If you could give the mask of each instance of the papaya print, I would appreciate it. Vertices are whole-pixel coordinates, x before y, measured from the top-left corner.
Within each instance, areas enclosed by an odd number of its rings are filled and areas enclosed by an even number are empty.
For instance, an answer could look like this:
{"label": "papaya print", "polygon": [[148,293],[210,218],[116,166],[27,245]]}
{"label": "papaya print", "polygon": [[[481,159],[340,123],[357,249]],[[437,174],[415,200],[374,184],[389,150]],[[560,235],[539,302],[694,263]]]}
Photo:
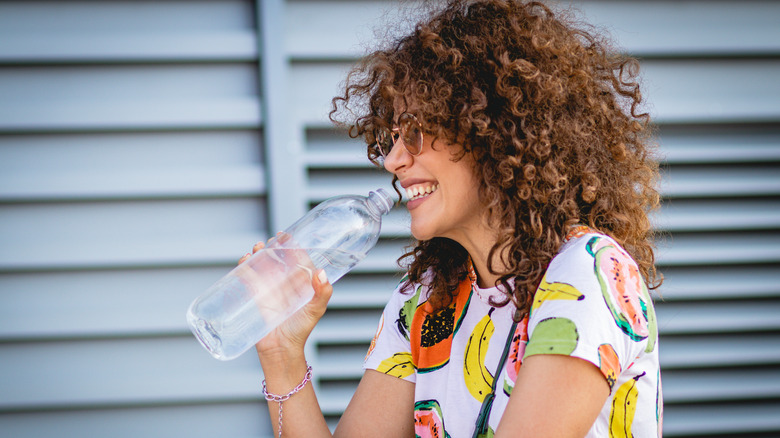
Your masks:
{"label": "papaya print", "polygon": [[444,421],[440,405],[436,400],[424,400],[415,403],[415,416],[414,421],[415,437],[420,438],[449,438],[450,436],[446,431],[444,425]]}
{"label": "papaya print", "polygon": [[579,334],[574,322],[567,318],[557,317],[545,318],[537,324],[532,333],[529,340],[524,354],[524,358],[537,354],[551,354],[570,355],[575,350],[579,340]]}
{"label": "papaya print", "polygon": [[412,364],[411,353],[404,352],[402,353],[396,353],[392,356],[383,360],[377,368],[379,372],[399,378],[405,378],[414,373],[414,365]]}
{"label": "papaya print", "polygon": [[506,372],[503,386],[504,394],[511,395],[514,386],[520,369],[528,340],[527,328],[528,320],[527,314],[517,325],[511,341],[512,342],[505,366]]}
{"label": "papaya print", "polygon": [[605,376],[611,392],[616,381],[621,372],[621,368],[618,357],[613,347],[609,344],[603,344],[598,347],[599,365],[601,372]]}
{"label": "papaya print", "polygon": [[542,303],[552,300],[573,300],[580,301],[584,299],[585,297],[582,293],[572,286],[566,283],[556,282],[552,283],[548,283],[546,273],[535,293],[531,309],[531,313],[541,306]]}
{"label": "papaya print", "polygon": [[376,343],[378,338],[381,333],[384,326],[384,313],[383,313],[380,319],[379,325],[377,330],[370,344],[368,351],[366,355],[366,360],[371,355],[374,350],[376,346]]}
{"label": "papaya print", "polygon": [[[646,301],[649,296],[646,292],[646,288],[636,265],[628,255],[610,241],[599,237],[593,237],[587,244],[587,250],[594,258],[594,267],[602,292],[603,297],[615,321],[622,331],[635,341],[646,339],[650,333],[648,309],[652,312],[652,304]],[[654,335],[652,340],[654,344]]]}
{"label": "papaya print", "polygon": [[426,301],[416,308],[410,326],[410,341],[413,361],[418,373],[427,373],[438,369],[446,365],[449,361],[453,336],[461,325],[470,301],[472,293],[471,282],[466,279],[460,285],[452,303],[447,307],[435,312],[431,304]]}
{"label": "papaya print", "polygon": [[634,377],[621,385],[613,397],[609,423],[609,438],[633,438],[632,427],[637,408],[638,392],[637,384],[639,379],[647,373],[643,373]]}
{"label": "papaya print", "polygon": [[489,344],[495,329],[491,316],[495,308],[491,308],[486,316],[484,316],[475,327],[468,340],[464,353],[464,381],[469,392],[477,401],[482,402],[487,395],[491,393],[493,388],[494,376],[486,366],[485,361]]}
{"label": "papaya print", "polygon": [[400,309],[398,318],[396,322],[399,332],[402,333],[407,340],[409,339],[409,329],[411,325],[414,314],[418,306],[418,302],[422,291],[422,286],[419,285],[415,293],[409,300],[405,301],[403,305]]}

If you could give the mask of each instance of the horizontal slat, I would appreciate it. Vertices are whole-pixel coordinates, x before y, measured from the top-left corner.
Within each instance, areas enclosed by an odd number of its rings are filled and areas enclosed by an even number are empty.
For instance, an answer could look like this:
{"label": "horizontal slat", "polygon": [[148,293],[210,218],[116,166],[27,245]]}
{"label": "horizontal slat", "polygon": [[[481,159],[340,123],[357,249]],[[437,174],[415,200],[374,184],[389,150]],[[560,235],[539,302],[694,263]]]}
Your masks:
{"label": "horizontal slat", "polygon": [[780,270],[777,265],[759,266],[746,265],[742,266],[716,266],[703,265],[692,267],[671,267],[660,270],[665,278],[660,290],[664,301],[671,302],[678,300],[710,300],[727,298],[732,299],[744,299],[768,297],[780,297]]}
{"label": "horizontal slat", "polygon": [[[765,402],[738,404],[673,406],[664,411],[664,434],[668,436],[688,436],[711,437],[732,434],[743,437],[750,433],[770,432],[776,436],[780,428],[780,418],[777,414],[780,410],[780,403],[775,401]],[[756,435],[760,436],[773,436],[771,435]]]}
{"label": "horizontal slat", "polygon": [[155,104],[177,99],[185,103],[194,103],[213,98],[217,104],[222,99],[238,99],[258,96],[258,74],[255,63],[227,63],[221,64],[139,64],[124,66],[101,65],[67,66],[29,66],[0,68],[0,95],[4,106],[9,105],[13,107],[23,104],[35,106],[44,114],[48,105],[71,105],[70,110],[82,102],[111,101],[145,104],[151,109]]}
{"label": "horizontal slat", "polygon": [[[265,230],[264,201],[252,198],[132,201],[94,203],[90,202],[0,204],[0,238],[9,251],[19,249],[12,246],[45,248],[49,245],[75,243],[69,239],[85,241],[112,240],[116,243],[127,241],[156,240],[162,238],[184,238],[203,239],[208,238],[218,241],[223,236],[258,233]],[[256,241],[248,240],[243,246],[250,247]],[[71,248],[71,253],[78,249],[76,245]]]}
{"label": "horizontal slat", "polygon": [[259,99],[253,97],[165,100],[154,98],[148,100],[118,101],[107,98],[94,101],[62,102],[50,102],[45,105],[31,102],[0,106],[0,132],[69,132],[76,131],[80,132],[121,130],[180,129],[239,129],[258,128],[261,122]]}
{"label": "horizontal slat", "polygon": [[642,63],[643,76],[645,85],[644,93],[648,98],[652,108],[651,114],[657,123],[680,123],[773,122],[780,120],[780,101],[763,97],[780,95],[780,84],[770,79],[780,75],[780,57],[770,59],[738,60],[651,60]]}
{"label": "horizontal slat", "polygon": [[349,169],[367,169],[375,167],[365,155],[364,151],[358,150],[351,152],[310,152],[306,154],[306,165],[312,169],[332,169],[336,168]]}
{"label": "horizontal slat", "polygon": [[318,374],[321,380],[329,380],[360,379],[363,373],[362,366],[369,347],[369,341],[352,344],[334,345],[320,345],[317,352],[319,360],[321,364],[318,368]]}
{"label": "horizontal slat", "polygon": [[96,2],[74,1],[65,2],[49,1],[0,2],[0,63],[51,63],[174,61],[191,61],[254,60],[257,56],[253,2],[232,0],[187,2],[165,0],[141,3],[130,1]]}
{"label": "horizontal slat", "polygon": [[[733,4],[720,2],[688,1],[683,3],[670,1],[640,2],[614,2],[601,0],[573,2],[589,22],[607,29],[625,50],[642,57],[659,56],[754,54],[777,54],[780,50],[780,33],[773,18],[780,14],[780,8],[772,2],[748,1]],[[395,3],[384,1],[317,2],[291,1],[288,4],[286,45],[292,56],[303,59],[344,58],[354,57],[363,52],[364,46],[376,40],[372,31],[380,22],[395,22],[405,24],[406,13],[402,11],[400,21],[395,11],[398,7]],[[298,23],[307,22],[307,29],[299,29]]]}
{"label": "horizontal slat", "polygon": [[222,127],[235,129],[257,127],[260,121],[260,105],[258,96],[257,71],[252,63],[213,65],[206,64],[109,66],[97,65],[46,67],[13,67],[0,70],[0,131],[70,131],[77,130],[86,131],[141,128],[156,129],[184,127],[197,129]]}
{"label": "horizontal slat", "polygon": [[780,127],[776,124],[747,124],[743,125],[661,125],[659,131],[660,152],[665,164],[738,163],[761,163],[780,162]]}
{"label": "horizontal slat", "polygon": [[182,167],[187,168],[211,166],[228,167],[262,163],[262,142],[258,130],[228,131],[169,131],[98,133],[68,133],[16,135],[7,134],[0,136],[0,172],[25,170],[31,173],[46,174],[64,168],[86,172],[98,169],[108,169],[121,171],[133,168],[142,174],[147,168],[164,167]]}
{"label": "horizontal slat", "polygon": [[756,166],[752,168],[744,167],[713,168],[691,167],[675,167],[669,170],[661,186],[661,192],[663,196],[674,198],[679,197],[744,197],[773,196],[780,195],[780,169],[768,166]]}
{"label": "horizontal slat", "polygon": [[383,308],[390,297],[392,292],[400,281],[401,277],[401,273],[380,275],[382,274],[361,275],[357,273],[349,273],[334,285],[334,292],[328,304],[328,309],[344,309]]}
{"label": "horizontal slat", "polygon": [[354,139],[349,137],[345,131],[333,129],[306,129],[306,153],[305,157],[306,165],[310,168],[373,168],[366,155],[366,146],[362,139]]}
{"label": "horizontal slat", "polygon": [[206,31],[241,28],[250,29],[254,26],[253,7],[252,2],[241,0],[202,0],[195,2],[184,2],[177,0],[156,0],[152,1],[116,0],[108,2],[96,2],[85,0],[63,2],[54,0],[28,0],[21,2],[1,2],[0,7],[0,29],[8,33],[36,33],[46,31],[56,34],[80,31],[116,33],[124,34],[129,32],[173,30],[179,31],[200,29]]}
{"label": "horizontal slat", "polygon": [[185,312],[191,301],[230,269],[230,265],[225,267],[200,268],[48,272],[0,274],[0,340],[11,341],[42,339],[63,339],[172,334],[186,334]]}
{"label": "horizontal slat", "polygon": [[339,194],[352,194],[365,195],[371,190],[378,188],[383,188],[390,193],[394,193],[391,184],[391,176],[387,172],[377,169],[353,170],[348,172],[331,169],[329,170],[310,170],[307,197],[313,201],[320,201]]}
{"label": "horizontal slat", "polygon": [[254,165],[234,166],[226,167],[213,166],[200,168],[170,167],[148,167],[144,169],[124,169],[118,170],[92,169],[88,171],[69,168],[48,172],[44,175],[22,171],[7,171],[0,174],[0,201],[56,201],[89,199],[94,200],[103,199],[116,200],[126,198],[134,199],[143,198],[183,198],[212,196],[260,196],[265,194],[264,173],[261,167]]}
{"label": "horizontal slat", "polygon": [[[376,332],[381,313],[381,309],[373,309],[375,310],[354,311],[346,315],[342,312],[334,311],[329,310],[315,328],[312,334],[312,340],[319,345],[327,344],[360,343],[364,343],[367,345]],[[344,320],[348,316],[349,325],[345,325]]]}
{"label": "horizontal slat", "polygon": [[102,32],[58,35],[55,39],[51,33],[27,35],[4,35],[0,40],[0,63],[22,63],[26,64],[39,63],[95,63],[182,62],[196,62],[253,61],[257,59],[257,35],[251,30],[227,31],[217,32],[199,32],[168,34],[164,33],[152,34],[113,34]]}
{"label": "horizontal slat", "polygon": [[232,361],[225,362],[214,359],[203,349],[192,335],[172,338],[117,339],[0,344],[0,360],[5,378],[0,380],[0,412],[49,409],[172,404],[200,402],[234,402],[260,399],[262,373],[255,353],[250,352]]}
{"label": "horizontal slat", "polygon": [[234,262],[251,247],[251,243],[266,239],[259,233],[238,233],[233,235],[211,236],[176,236],[172,237],[156,236],[141,240],[123,239],[92,241],[85,241],[77,237],[64,237],[56,241],[31,247],[14,245],[10,247],[6,245],[0,247],[0,272],[56,270],[103,269],[226,265]]}
{"label": "horizontal slat", "polygon": [[664,241],[659,242],[656,257],[657,263],[663,266],[688,265],[763,263],[780,263],[780,238],[777,234],[755,235],[731,235],[677,234]]}
{"label": "horizontal slat", "polygon": [[653,215],[653,222],[656,228],[669,232],[714,231],[728,231],[774,229],[780,229],[780,200],[749,199],[703,200],[671,200]]}
{"label": "horizontal slat", "polygon": [[767,302],[761,301],[749,302],[702,302],[698,301],[690,303],[657,303],[656,307],[659,332],[666,334],[708,333],[753,332],[763,331],[767,332],[780,331],[780,300],[773,302]]}
{"label": "horizontal slat", "polygon": [[334,381],[324,382],[320,386],[320,390],[318,394],[318,400],[323,413],[326,415],[341,415],[347,406],[353,395],[359,381],[353,380],[346,380],[344,381]]}
{"label": "horizontal slat", "polygon": [[[776,334],[755,334],[713,336],[711,333],[699,336],[662,336],[660,343],[660,358],[662,369],[678,369],[689,368],[693,369],[732,366],[780,365],[780,337]],[[664,327],[659,327],[662,334]]]}
{"label": "horizontal slat", "polygon": [[[47,410],[35,412],[16,412],[12,415],[0,415],[0,429],[6,437],[45,437],[54,435],[65,437],[94,437],[135,438],[142,436],[146,438],[169,438],[183,435],[186,429],[186,436],[192,438],[212,438],[217,436],[235,438],[273,438],[269,417],[263,413],[266,409],[265,402],[253,401],[242,401],[233,403],[207,404],[194,404],[174,406],[158,405],[146,407],[95,409],[81,410],[74,409],[58,410]],[[144,386],[152,386],[147,381]]]}
{"label": "horizontal slat", "polygon": [[763,399],[780,399],[780,379],[778,379],[778,369],[723,369],[721,370],[713,370],[667,371],[662,374],[664,397],[665,404],[672,404],[723,401],[731,401]]}

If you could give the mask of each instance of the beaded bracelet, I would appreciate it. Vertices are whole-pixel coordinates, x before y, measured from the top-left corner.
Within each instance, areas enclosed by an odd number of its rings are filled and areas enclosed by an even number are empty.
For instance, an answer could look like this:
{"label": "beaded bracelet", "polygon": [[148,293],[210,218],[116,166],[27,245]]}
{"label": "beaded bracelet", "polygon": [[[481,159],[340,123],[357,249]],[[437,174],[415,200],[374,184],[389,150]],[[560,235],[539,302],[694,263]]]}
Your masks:
{"label": "beaded bracelet", "polygon": [[305,387],[305,386],[312,378],[312,368],[307,362],[307,371],[301,383],[299,384],[288,393],[285,395],[280,395],[272,394],[267,391],[266,381],[263,379],[263,392],[264,396],[267,401],[273,401],[278,403],[278,434],[279,438],[282,438],[282,422],[283,416],[282,407],[282,403]]}

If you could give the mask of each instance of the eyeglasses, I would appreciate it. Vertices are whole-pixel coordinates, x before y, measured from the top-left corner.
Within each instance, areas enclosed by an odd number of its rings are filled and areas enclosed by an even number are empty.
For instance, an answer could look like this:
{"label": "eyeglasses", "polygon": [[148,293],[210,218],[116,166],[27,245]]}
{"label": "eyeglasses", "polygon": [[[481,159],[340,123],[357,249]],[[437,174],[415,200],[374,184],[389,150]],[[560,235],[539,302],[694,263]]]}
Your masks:
{"label": "eyeglasses", "polygon": [[385,128],[380,128],[377,132],[375,137],[377,146],[382,157],[387,157],[398,140],[400,136],[406,149],[410,154],[415,156],[420,154],[422,150],[423,140],[422,126],[416,117],[410,113],[404,112],[398,118],[397,127],[392,130]]}

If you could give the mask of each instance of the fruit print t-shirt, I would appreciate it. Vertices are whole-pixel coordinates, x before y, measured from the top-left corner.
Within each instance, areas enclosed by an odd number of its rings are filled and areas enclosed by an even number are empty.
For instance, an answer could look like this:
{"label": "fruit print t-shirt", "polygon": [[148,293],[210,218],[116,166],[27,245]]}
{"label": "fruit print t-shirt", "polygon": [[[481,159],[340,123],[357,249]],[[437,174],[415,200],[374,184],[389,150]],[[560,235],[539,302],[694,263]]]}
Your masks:
{"label": "fruit print t-shirt", "polygon": [[[524,358],[538,354],[562,354],[584,359],[600,369],[611,393],[586,437],[655,437],[661,435],[662,397],[658,358],[658,338],[652,302],[634,261],[612,238],[579,226],[566,239],[559,252],[552,260],[535,295],[530,314],[517,324],[513,323],[514,306],[493,307],[490,302],[502,301],[503,296],[498,288],[481,289],[468,279],[462,283],[452,305],[433,314],[426,300],[429,289],[417,283],[411,292],[395,291],[384,311],[364,364],[364,369],[372,369],[415,383],[415,432],[418,437],[472,437],[478,417],[486,436],[492,436],[505,409]],[[504,365],[497,370],[503,356],[507,356]]]}

